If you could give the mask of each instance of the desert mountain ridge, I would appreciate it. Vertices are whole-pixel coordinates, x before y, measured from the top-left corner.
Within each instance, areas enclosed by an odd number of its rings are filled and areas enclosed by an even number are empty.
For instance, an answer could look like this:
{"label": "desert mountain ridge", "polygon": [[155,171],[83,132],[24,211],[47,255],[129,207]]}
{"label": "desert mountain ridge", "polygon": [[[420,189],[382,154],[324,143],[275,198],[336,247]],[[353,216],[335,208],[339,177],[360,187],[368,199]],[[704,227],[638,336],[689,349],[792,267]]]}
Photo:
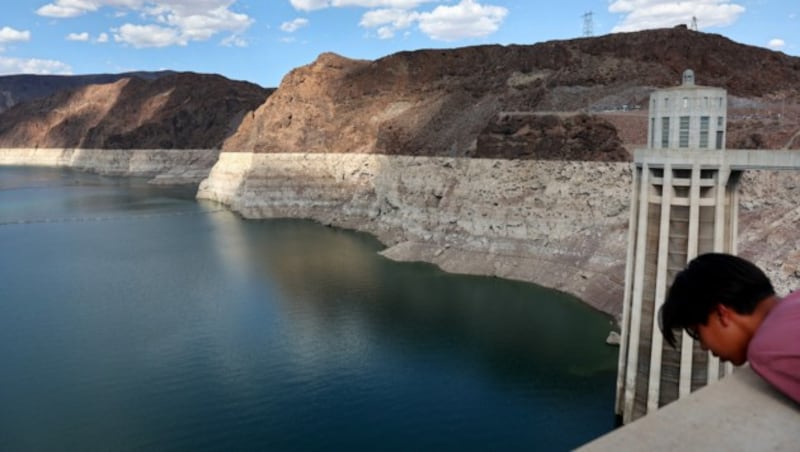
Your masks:
{"label": "desert mountain ridge", "polygon": [[237,133],[225,142],[225,151],[288,152],[358,152],[397,155],[431,155],[483,157],[594,160],[616,161],[629,158],[625,149],[646,142],[647,100],[652,89],[677,85],[684,69],[693,68],[700,84],[725,87],[729,92],[730,124],[728,148],[770,146],[800,148],[800,140],[791,140],[800,125],[797,106],[800,100],[800,58],[734,42],[721,36],[678,27],[526,45],[487,45],[445,50],[424,50],[401,52],[373,61],[353,60],[331,53],[322,54],[315,62],[289,72],[274,95],[251,116],[247,117]]}
{"label": "desert mountain ridge", "polygon": [[623,161],[630,159],[630,150],[646,141],[647,98],[653,89],[677,84],[684,69],[694,69],[699,84],[727,88],[729,96],[728,148],[800,148],[800,58],[731,41],[719,35],[699,32],[680,27],[522,45],[485,45],[442,50],[403,51],[373,61],[355,60],[324,52],[313,63],[289,71],[276,91],[249,83],[232,81],[216,75],[185,73],[157,73],[149,79],[136,76],[59,91],[47,97],[26,101],[0,115],[0,147],[191,148],[222,148],[227,151],[345,153],[569,160]]}
{"label": "desert mountain ridge", "polygon": [[242,117],[263,103],[272,91],[248,82],[232,81],[218,75],[174,72],[155,77],[143,78],[136,76],[122,77],[107,83],[91,84],[72,89],[60,90],[49,96],[18,104],[0,115],[0,147],[87,148],[116,149],[219,149],[224,139],[235,132]]}
{"label": "desert mountain ridge", "polygon": [[162,71],[141,71],[116,73],[74,75],[52,75],[24,74],[4,75],[0,76],[0,113],[17,104],[51,95],[59,91],[77,88],[88,85],[111,83],[120,79],[133,77],[150,80],[173,74],[176,71],[166,70]]}

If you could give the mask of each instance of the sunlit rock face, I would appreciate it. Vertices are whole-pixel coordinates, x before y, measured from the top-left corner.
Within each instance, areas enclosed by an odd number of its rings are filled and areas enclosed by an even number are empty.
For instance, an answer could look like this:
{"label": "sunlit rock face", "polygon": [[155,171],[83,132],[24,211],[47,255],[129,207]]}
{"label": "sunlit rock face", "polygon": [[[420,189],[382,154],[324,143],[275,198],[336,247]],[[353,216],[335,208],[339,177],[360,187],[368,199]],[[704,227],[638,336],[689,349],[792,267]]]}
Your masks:
{"label": "sunlit rock face", "polygon": [[314,62],[287,73],[277,91],[224,143],[225,152],[371,153],[396,155],[609,161],[629,161],[626,149],[646,143],[648,98],[653,89],[673,86],[686,68],[694,69],[698,84],[724,88],[730,96],[728,148],[781,147],[800,149],[800,139],[790,140],[800,125],[800,58],[736,43],[718,35],[699,33],[680,27],[527,45],[466,47],[457,49],[402,52],[373,61],[354,60],[330,53],[323,54]]}
{"label": "sunlit rock face", "polygon": [[113,83],[121,79],[134,77],[145,80],[152,80],[175,74],[174,71],[163,70],[165,71],[141,71],[121,73],[94,74],[82,75],[58,75],[24,74],[4,75],[0,76],[0,113],[18,104],[50,96],[60,91],[73,90],[90,85]]}
{"label": "sunlit rock face", "polygon": [[233,81],[214,75],[181,73],[150,80],[135,77],[120,79],[112,83],[88,85],[72,90],[62,90],[50,96],[20,104],[0,114],[0,148],[73,148],[96,149],[219,149],[223,141],[235,131],[244,115],[265,101],[271,91],[250,83]]}

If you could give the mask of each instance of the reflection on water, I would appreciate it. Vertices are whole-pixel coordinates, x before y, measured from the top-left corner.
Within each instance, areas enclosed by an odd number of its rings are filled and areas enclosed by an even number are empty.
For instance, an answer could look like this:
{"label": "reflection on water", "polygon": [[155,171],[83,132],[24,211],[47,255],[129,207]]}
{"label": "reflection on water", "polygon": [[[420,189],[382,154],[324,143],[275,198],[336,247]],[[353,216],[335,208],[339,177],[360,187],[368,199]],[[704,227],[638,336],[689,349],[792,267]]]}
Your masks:
{"label": "reflection on water", "polygon": [[[0,450],[156,449],[161,450],[325,450],[566,450],[587,441],[612,428],[615,350],[603,344],[609,320],[569,297],[531,285],[494,279],[446,274],[426,264],[396,264],[377,255],[380,245],[371,237],[300,221],[245,221],[217,206],[194,202],[185,190],[150,187],[137,180],[107,178],[64,171],[0,168],[0,337],[4,369],[0,380]],[[40,216],[64,218],[110,216],[117,220],[15,224],[16,219]]]}
{"label": "reflection on water", "polygon": [[615,365],[607,359],[613,352],[600,339],[607,333],[609,325],[602,322],[589,323],[598,315],[569,297],[530,285],[498,279],[445,274],[426,264],[396,264],[375,256],[379,244],[368,237],[301,222],[273,222],[263,225],[269,232],[256,239],[248,250],[264,277],[272,279],[284,295],[281,299],[289,303],[284,310],[289,314],[300,311],[297,321],[312,321],[330,339],[342,333],[343,329],[355,328],[365,336],[392,334],[403,342],[421,335],[429,336],[424,347],[431,347],[431,343],[462,344],[473,353],[477,353],[495,369],[505,367],[507,371],[529,374],[573,372],[582,373],[612,371]]}
{"label": "reflection on water", "polygon": [[[130,215],[139,212],[153,213],[173,211],[182,203],[195,197],[193,187],[159,187],[146,184],[144,179],[110,177],[67,170],[55,170],[48,168],[29,167],[15,168],[0,168],[0,224],[68,220],[90,220],[112,213],[123,213]],[[57,192],[59,196],[53,196],[53,192]]]}

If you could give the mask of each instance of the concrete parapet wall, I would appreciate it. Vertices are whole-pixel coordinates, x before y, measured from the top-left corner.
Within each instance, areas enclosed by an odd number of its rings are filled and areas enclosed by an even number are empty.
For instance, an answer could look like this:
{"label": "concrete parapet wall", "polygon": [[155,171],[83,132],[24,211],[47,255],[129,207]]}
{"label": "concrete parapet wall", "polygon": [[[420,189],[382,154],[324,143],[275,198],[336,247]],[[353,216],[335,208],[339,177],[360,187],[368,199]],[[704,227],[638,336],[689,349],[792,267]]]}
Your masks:
{"label": "concrete parapet wall", "polygon": [[695,163],[702,165],[726,165],[732,170],[800,170],[800,152],[791,150],[750,150],[732,149],[721,151],[717,151],[690,149],[636,149],[635,154],[635,161],[643,163],[660,164],[671,164],[677,167],[681,165],[688,167]]}
{"label": "concrete parapet wall", "polygon": [[595,440],[577,450],[583,452],[630,451],[666,452],[679,451],[776,451],[795,452],[800,445],[800,406],[770,386],[748,367],[744,367],[725,378],[709,385],[651,414]]}

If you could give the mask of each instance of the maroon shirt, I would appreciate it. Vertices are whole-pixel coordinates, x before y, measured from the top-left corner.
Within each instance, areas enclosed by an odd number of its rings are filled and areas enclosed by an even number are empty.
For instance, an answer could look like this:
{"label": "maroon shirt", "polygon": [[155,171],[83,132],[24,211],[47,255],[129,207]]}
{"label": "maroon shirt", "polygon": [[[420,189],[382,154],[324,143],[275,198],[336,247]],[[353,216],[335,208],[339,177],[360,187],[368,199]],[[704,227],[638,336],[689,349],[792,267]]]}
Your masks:
{"label": "maroon shirt", "polygon": [[752,369],[763,378],[792,399],[800,404],[800,291],[796,291],[779,301],[770,311],[756,332],[748,346],[747,356]]}

